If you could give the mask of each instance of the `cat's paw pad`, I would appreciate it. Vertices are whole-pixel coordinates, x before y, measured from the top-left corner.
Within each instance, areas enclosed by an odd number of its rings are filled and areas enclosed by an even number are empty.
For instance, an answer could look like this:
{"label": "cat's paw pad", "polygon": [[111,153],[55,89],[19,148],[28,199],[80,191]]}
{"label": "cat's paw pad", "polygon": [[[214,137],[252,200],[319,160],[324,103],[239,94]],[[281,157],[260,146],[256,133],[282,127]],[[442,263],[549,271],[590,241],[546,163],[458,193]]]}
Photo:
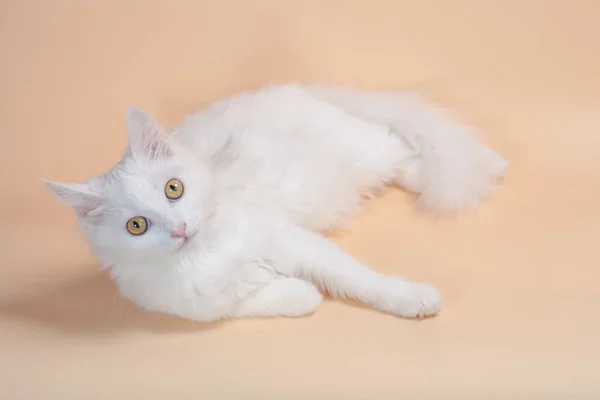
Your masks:
{"label": "cat's paw pad", "polygon": [[389,296],[388,301],[384,302],[383,310],[395,315],[407,318],[420,318],[434,315],[440,312],[442,305],[442,299],[440,293],[433,287],[429,285],[418,283],[396,282],[392,287],[388,289]]}

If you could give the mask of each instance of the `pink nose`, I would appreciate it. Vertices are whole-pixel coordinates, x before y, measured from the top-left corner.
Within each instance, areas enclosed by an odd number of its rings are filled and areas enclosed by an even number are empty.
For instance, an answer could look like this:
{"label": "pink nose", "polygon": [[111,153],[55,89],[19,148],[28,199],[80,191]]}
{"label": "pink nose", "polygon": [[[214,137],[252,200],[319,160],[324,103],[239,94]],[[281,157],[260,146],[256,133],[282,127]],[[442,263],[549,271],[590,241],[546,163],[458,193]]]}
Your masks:
{"label": "pink nose", "polygon": [[187,238],[186,233],[186,224],[184,223],[172,231],[171,236],[171,237],[176,238]]}

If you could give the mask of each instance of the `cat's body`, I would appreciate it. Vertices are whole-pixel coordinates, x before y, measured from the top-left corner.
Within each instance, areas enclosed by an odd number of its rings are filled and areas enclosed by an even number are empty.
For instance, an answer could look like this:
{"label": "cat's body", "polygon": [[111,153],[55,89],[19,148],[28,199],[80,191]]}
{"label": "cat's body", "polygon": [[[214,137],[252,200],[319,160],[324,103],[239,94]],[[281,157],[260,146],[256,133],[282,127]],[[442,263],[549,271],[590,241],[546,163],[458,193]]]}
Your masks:
{"label": "cat's body", "polygon": [[[421,194],[422,204],[433,210],[450,210],[473,206],[492,189],[507,167],[505,160],[473,139],[465,128],[454,123],[446,114],[409,95],[366,94],[332,88],[277,85],[219,101],[189,118],[166,135],[152,119],[134,107],[127,113],[130,145],[122,161],[108,173],[83,184],[48,183],[62,201],[74,207],[95,253],[110,271],[122,294],[144,308],[199,321],[209,321],[227,317],[276,316],[300,316],[313,312],[323,299],[319,289],[338,297],[353,298],[382,311],[406,317],[423,316],[438,312],[442,302],[438,292],[431,287],[380,275],[355,260],[317,232],[338,228],[360,207],[361,199],[391,183]],[[125,228],[130,217],[143,216],[149,227],[141,234],[132,234]],[[168,180],[177,179],[184,189],[177,199],[166,198]]]}

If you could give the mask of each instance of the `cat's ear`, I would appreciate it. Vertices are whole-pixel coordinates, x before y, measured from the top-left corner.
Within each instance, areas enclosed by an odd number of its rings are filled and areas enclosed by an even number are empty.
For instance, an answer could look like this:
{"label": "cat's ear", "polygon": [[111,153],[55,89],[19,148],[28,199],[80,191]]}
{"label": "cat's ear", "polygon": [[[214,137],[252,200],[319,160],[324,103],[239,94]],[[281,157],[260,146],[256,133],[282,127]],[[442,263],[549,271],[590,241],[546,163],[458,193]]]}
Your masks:
{"label": "cat's ear", "polygon": [[54,193],[61,202],[73,208],[79,217],[84,218],[88,218],[96,220],[99,217],[98,210],[103,201],[101,197],[90,190],[88,184],[67,183],[63,183],[48,181],[44,181],[45,185]]}
{"label": "cat's ear", "polygon": [[152,117],[139,108],[131,105],[127,110],[127,126],[129,141],[129,147],[134,158],[151,161],[169,158],[172,154],[165,131],[156,123]]}

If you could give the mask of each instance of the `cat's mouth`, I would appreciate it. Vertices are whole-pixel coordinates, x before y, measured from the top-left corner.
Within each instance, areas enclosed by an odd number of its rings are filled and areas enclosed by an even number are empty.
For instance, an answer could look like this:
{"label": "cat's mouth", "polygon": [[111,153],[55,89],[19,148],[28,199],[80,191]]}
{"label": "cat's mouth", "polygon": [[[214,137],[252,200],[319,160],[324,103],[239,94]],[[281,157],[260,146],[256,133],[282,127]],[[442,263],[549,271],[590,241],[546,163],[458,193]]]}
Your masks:
{"label": "cat's mouth", "polygon": [[193,232],[179,239],[179,242],[176,251],[179,251],[185,249],[192,242],[196,235],[196,232]]}

